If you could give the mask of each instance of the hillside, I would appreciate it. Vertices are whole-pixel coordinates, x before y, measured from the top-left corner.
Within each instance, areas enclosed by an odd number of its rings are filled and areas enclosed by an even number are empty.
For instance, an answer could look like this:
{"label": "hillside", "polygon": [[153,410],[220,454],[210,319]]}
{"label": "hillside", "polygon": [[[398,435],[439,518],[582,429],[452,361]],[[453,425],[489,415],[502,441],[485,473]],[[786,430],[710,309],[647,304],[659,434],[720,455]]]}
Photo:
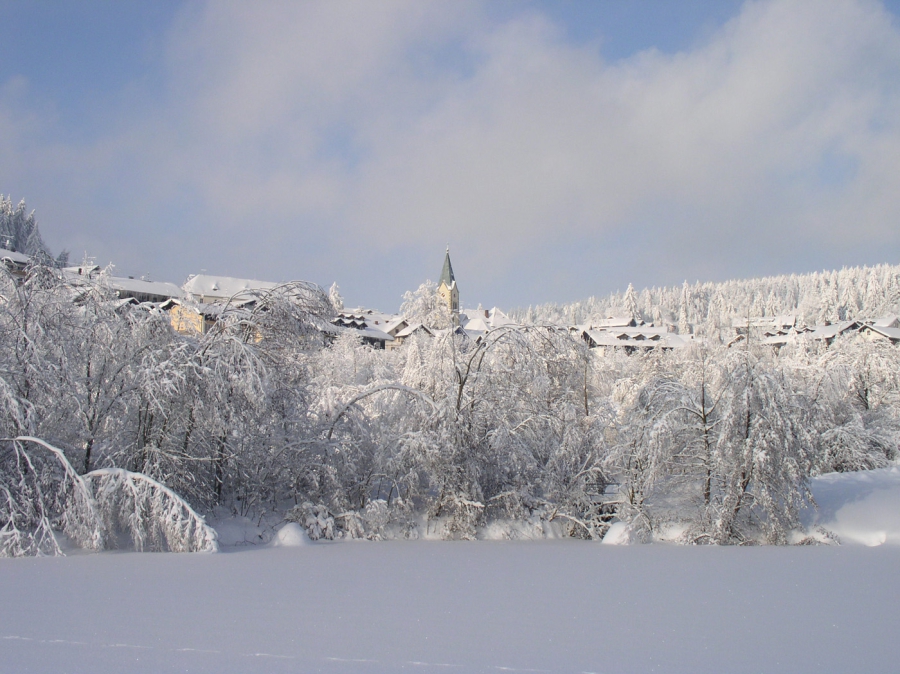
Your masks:
{"label": "hillside", "polygon": [[630,304],[637,308],[638,318],[659,323],[670,323],[682,328],[693,326],[695,331],[711,328],[730,328],[735,319],[793,314],[801,324],[811,325],[862,318],[873,318],[900,311],[900,265],[881,264],[876,266],[849,267],[840,270],[726,281],[720,283],[704,282],[636,291],[612,293],[608,296],[561,304],[543,304],[509,313],[517,320],[540,324],[577,324],[614,314],[626,313]]}

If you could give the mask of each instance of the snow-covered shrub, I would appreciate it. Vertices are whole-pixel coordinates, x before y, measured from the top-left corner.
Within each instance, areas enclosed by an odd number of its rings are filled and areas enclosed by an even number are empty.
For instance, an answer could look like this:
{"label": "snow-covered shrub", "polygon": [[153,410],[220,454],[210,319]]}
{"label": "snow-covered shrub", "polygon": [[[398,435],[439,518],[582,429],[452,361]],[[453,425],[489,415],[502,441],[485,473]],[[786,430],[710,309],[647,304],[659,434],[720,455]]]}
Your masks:
{"label": "snow-covered shrub", "polygon": [[373,540],[380,540],[384,536],[386,528],[391,518],[391,513],[387,501],[383,499],[375,499],[370,501],[366,506],[363,515],[364,530],[366,538]]}
{"label": "snow-covered shrub", "polygon": [[335,520],[325,505],[306,502],[291,509],[285,516],[286,521],[298,523],[305,528],[310,539],[314,541],[322,539],[331,540],[335,539],[336,529]]}

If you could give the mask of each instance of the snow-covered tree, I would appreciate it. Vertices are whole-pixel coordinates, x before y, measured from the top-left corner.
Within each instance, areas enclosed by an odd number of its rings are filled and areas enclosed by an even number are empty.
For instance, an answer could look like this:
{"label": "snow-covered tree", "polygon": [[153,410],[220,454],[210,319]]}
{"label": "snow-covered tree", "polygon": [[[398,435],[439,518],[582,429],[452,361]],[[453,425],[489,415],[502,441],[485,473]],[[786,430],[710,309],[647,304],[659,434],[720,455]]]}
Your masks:
{"label": "snow-covered tree", "polygon": [[329,289],[329,299],[335,312],[341,312],[344,308],[344,301],[338,285],[335,281]]}
{"label": "snow-covered tree", "polygon": [[41,236],[33,211],[28,212],[24,199],[14,206],[10,197],[5,197],[0,193],[0,248],[22,253],[31,256],[39,256],[45,259],[50,257],[49,251]]}
{"label": "snow-covered tree", "polygon": [[629,284],[624,297],[624,309],[627,316],[633,320],[637,321],[641,319],[640,312],[638,308],[637,295],[633,285],[629,283]]}
{"label": "snow-covered tree", "polygon": [[451,319],[449,307],[445,301],[438,292],[437,285],[428,279],[414,291],[408,291],[403,296],[403,301],[400,308],[400,314],[406,318],[410,323],[420,323],[431,329],[445,329],[450,327]]}

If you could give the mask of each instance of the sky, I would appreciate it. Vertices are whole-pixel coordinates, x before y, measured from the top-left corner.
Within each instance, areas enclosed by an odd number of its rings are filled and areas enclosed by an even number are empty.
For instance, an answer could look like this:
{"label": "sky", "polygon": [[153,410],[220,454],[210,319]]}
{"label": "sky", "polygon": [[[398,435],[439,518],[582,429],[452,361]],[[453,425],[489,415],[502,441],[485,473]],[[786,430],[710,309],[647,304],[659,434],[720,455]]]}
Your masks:
{"label": "sky", "polygon": [[578,300],[623,289],[809,271],[899,261],[900,241],[900,0],[603,1],[477,0],[218,2],[159,0],[143,3],[0,0],[0,192],[33,209],[50,251],[115,265],[116,273],[182,283],[190,274],[205,273],[278,281],[305,279],[327,287],[337,281],[347,305],[396,310],[404,292],[439,276],[448,244],[463,305],[513,307]]}

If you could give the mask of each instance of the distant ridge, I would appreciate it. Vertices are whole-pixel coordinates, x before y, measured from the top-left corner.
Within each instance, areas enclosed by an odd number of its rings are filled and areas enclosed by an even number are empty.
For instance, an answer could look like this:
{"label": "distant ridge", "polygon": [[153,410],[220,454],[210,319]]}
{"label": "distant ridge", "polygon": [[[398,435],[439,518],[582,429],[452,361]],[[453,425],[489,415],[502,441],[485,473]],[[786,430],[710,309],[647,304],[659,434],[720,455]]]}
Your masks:
{"label": "distant ridge", "polygon": [[[760,317],[794,314],[799,322],[810,325],[862,318],[874,318],[891,313],[900,313],[900,265],[881,264],[874,266],[845,267],[839,270],[725,281],[717,283],[709,282],[685,283],[680,286],[645,288],[637,293],[637,308],[644,320],[672,324],[687,323],[693,326],[728,327],[738,317]],[[624,312],[625,292],[615,292],[607,296],[568,303],[549,303],[510,312],[512,319],[534,323],[577,324]]]}

